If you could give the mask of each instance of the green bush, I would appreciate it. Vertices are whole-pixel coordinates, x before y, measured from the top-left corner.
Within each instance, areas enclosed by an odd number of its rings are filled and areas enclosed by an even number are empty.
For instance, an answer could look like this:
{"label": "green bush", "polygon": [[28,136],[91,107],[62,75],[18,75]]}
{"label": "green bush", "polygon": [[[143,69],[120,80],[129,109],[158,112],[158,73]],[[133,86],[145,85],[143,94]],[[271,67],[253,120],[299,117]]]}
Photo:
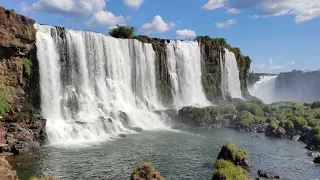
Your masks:
{"label": "green bush", "polygon": [[23,71],[26,76],[30,76],[32,71],[32,63],[29,59],[25,58],[20,59],[22,60],[23,64]]}
{"label": "green bush", "polygon": [[240,123],[242,126],[246,126],[250,125],[253,121],[253,117],[254,117],[250,112],[246,111],[242,111],[240,114]]}
{"label": "green bush", "polygon": [[136,168],[135,168],[131,176],[131,180],[164,180],[164,179],[160,174],[158,171],[156,171],[154,166],[148,163],[142,163]]}
{"label": "green bush", "polygon": [[312,143],[316,145],[320,145],[320,134],[315,134],[317,135],[314,135],[312,139]]}
{"label": "green bush", "polygon": [[248,178],[248,172],[240,167],[241,166],[235,166],[232,162],[224,160],[217,160],[216,165],[216,170],[214,170],[212,180],[219,180],[223,179],[230,180],[247,180]]}
{"label": "green bush", "polygon": [[133,38],[135,31],[136,30],[135,27],[123,25],[118,25],[117,27],[109,31],[110,36],[117,38],[127,39],[132,38]]}
{"label": "green bush", "polygon": [[304,119],[300,117],[294,117],[291,119],[294,124],[295,127],[297,128],[301,128],[305,126],[307,126],[308,122]]}
{"label": "green bush", "polygon": [[279,129],[278,128],[278,123],[275,121],[273,120],[269,123],[269,127],[273,130]]}
{"label": "green bush", "polygon": [[253,115],[260,116],[264,116],[264,112],[259,106],[255,105],[250,105],[249,108],[249,113],[250,111]]}
{"label": "green bush", "polygon": [[320,101],[316,101],[312,103],[311,106],[312,109],[320,108]]}
{"label": "green bush", "polygon": [[10,104],[6,101],[0,100],[0,116],[2,116],[6,113],[10,111]]}
{"label": "green bush", "polygon": [[233,162],[237,161],[237,160],[241,161],[242,160],[248,159],[246,151],[244,151],[244,150],[237,147],[236,146],[236,145],[232,143],[228,143],[228,144],[223,147],[223,148],[227,149],[227,151],[231,153],[232,159],[229,159]]}

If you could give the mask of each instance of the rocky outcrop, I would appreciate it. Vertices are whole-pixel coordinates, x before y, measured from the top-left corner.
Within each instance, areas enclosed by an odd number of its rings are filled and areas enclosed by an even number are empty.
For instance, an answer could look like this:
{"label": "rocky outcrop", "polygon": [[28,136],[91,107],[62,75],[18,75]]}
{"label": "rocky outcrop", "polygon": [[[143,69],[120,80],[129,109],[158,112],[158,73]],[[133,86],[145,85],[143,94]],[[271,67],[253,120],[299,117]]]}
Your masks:
{"label": "rocky outcrop", "polygon": [[3,180],[18,180],[18,178],[16,174],[12,169],[12,167],[5,158],[0,156],[0,179]]}
{"label": "rocky outcrop", "polygon": [[316,157],[313,162],[316,164],[319,164],[320,166],[320,157]]}
{"label": "rocky outcrop", "polygon": [[267,172],[262,170],[258,170],[258,175],[261,177],[266,178],[281,179],[281,177],[280,176],[276,174],[271,172]]}
{"label": "rocky outcrop", "polygon": [[35,21],[24,16],[15,13],[14,10],[7,10],[0,6],[0,109],[1,123],[4,129],[4,133],[3,135],[5,142],[9,144],[9,148],[5,149],[6,150],[18,154],[29,150],[33,147],[39,147],[41,142],[44,142],[45,136],[45,120],[41,117],[39,115],[38,111],[40,102],[39,85],[38,63],[36,55],[36,48],[35,44],[36,40],[36,31],[33,26]]}

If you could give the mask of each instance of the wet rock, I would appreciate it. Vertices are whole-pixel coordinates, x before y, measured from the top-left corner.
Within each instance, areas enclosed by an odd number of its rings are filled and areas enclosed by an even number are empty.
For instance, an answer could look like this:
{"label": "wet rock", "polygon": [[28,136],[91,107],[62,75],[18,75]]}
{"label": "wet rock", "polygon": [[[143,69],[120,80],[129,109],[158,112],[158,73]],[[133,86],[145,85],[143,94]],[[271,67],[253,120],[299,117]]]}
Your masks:
{"label": "wet rock", "polygon": [[182,124],[178,124],[171,126],[171,129],[181,130],[185,130],[192,129],[192,127],[186,124],[180,123]]}
{"label": "wet rock", "polygon": [[296,135],[292,137],[292,140],[297,141],[300,139],[300,135]]}
{"label": "wet rock", "polygon": [[130,127],[129,129],[133,131],[139,132],[143,132],[143,129],[139,127]]}
{"label": "wet rock", "polygon": [[320,152],[312,151],[311,151],[306,154],[309,156],[316,157],[320,157]]}
{"label": "wet rock", "polygon": [[281,179],[281,177],[280,176],[276,174],[271,172],[267,172],[262,170],[258,170],[258,175],[261,177],[268,178]]}
{"label": "wet rock", "polygon": [[122,138],[126,138],[127,136],[124,134],[119,134],[118,136]]}
{"label": "wet rock", "polygon": [[320,157],[316,157],[313,162],[316,164],[319,164],[320,166]]}
{"label": "wet rock", "polygon": [[124,126],[125,127],[129,129],[129,119],[128,115],[124,112],[120,111],[119,116],[120,120]]}

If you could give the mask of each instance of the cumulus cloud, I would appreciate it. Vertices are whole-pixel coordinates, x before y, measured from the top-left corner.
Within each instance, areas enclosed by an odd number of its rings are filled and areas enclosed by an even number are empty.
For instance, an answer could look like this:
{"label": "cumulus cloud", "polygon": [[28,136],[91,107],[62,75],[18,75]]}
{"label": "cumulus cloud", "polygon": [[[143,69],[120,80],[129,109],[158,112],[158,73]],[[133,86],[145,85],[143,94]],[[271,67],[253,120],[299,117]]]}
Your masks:
{"label": "cumulus cloud", "polygon": [[158,15],[154,17],[154,19],[151,23],[147,23],[142,26],[142,32],[144,32],[146,34],[158,33],[162,33],[168,31],[174,27],[175,27],[175,23],[171,22],[172,23],[167,23],[164,21],[163,20],[161,16]]}
{"label": "cumulus cloud", "polygon": [[204,5],[203,8],[207,10],[212,10],[217,9],[223,7],[224,7],[224,5],[229,1],[227,0],[209,0],[209,2]]}
{"label": "cumulus cloud", "polygon": [[216,23],[216,27],[219,28],[229,28],[231,25],[236,24],[236,19],[229,19],[231,20],[227,20],[226,22],[220,22]]}
{"label": "cumulus cloud", "polygon": [[271,63],[271,67],[270,65],[269,70],[279,70],[287,67],[291,65],[295,65],[295,62],[293,61],[289,61],[287,62],[282,65],[274,65],[273,67]]}
{"label": "cumulus cloud", "polygon": [[320,18],[320,0],[307,0],[309,1],[303,0],[234,0],[229,2],[229,3],[225,0],[211,0],[204,6],[209,7],[205,9],[211,10],[227,6],[227,13],[235,14],[250,8],[256,8],[257,13],[249,17],[252,18],[262,18],[280,16],[287,15],[291,15],[295,16],[295,23],[301,23],[316,18]]}
{"label": "cumulus cloud", "polygon": [[115,26],[120,24],[124,24],[125,22],[124,18],[120,15],[121,16],[116,16],[112,13],[107,11],[102,11],[94,13],[90,20],[85,23],[89,26],[98,27],[107,27],[110,29],[114,28]]}
{"label": "cumulus cloud", "polygon": [[253,71],[254,70],[261,69],[265,69],[265,64],[255,64],[253,65],[252,66]]}
{"label": "cumulus cloud", "polygon": [[82,17],[93,14],[93,13],[103,11],[104,7],[105,9],[106,4],[105,0],[38,0],[31,5],[27,5],[24,1],[20,5],[23,11],[43,12],[48,13],[61,14],[61,15],[73,18],[77,18]]}
{"label": "cumulus cloud", "polygon": [[269,64],[272,65],[273,65],[273,59],[269,59]]}
{"label": "cumulus cloud", "polygon": [[132,8],[136,8],[137,9],[138,8],[143,4],[144,0],[124,0],[124,4]]}
{"label": "cumulus cloud", "polygon": [[195,31],[190,30],[186,29],[182,30],[177,30],[176,33],[177,37],[185,39],[186,38],[191,38],[196,37],[196,35]]}

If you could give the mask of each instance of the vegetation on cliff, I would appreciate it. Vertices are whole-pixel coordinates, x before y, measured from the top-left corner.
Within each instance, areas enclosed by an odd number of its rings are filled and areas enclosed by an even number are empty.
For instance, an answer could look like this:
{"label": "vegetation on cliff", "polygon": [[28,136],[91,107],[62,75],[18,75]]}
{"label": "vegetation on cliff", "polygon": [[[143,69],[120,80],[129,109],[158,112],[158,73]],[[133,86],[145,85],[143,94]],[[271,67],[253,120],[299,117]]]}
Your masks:
{"label": "vegetation on cliff", "polygon": [[122,25],[118,25],[117,27],[109,31],[110,36],[117,38],[128,39],[132,38],[134,36],[136,28],[132,26]]}

